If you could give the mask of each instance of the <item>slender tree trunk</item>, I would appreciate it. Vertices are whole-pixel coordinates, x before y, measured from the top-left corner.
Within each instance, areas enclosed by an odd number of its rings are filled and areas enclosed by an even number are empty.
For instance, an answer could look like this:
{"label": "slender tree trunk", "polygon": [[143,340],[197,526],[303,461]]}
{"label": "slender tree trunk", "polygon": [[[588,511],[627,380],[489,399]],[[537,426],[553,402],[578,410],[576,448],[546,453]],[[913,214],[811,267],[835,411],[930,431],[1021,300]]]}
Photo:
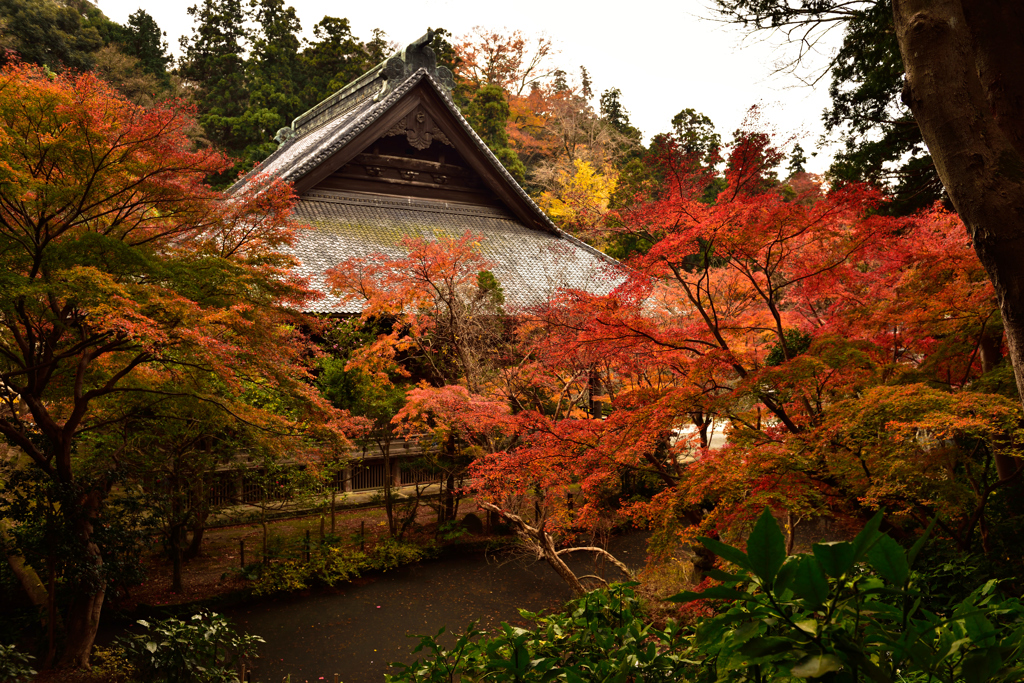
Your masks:
{"label": "slender tree trunk", "polygon": [[48,642],[48,649],[43,668],[48,669],[52,666],[57,653],[56,623],[60,617],[56,607],[56,573],[55,558],[51,555],[47,560],[48,584],[48,602],[47,606],[48,618],[47,632]]}
{"label": "slender tree trunk", "polygon": [[560,557],[564,554],[581,551],[594,552],[603,555],[628,576],[632,576],[630,570],[615,557],[602,548],[594,547],[579,547],[557,550],[552,537],[544,528],[543,522],[534,527],[527,523],[522,517],[503,510],[490,503],[482,503],[481,507],[488,511],[495,512],[512,524],[518,534],[534,552],[544,559],[567,584],[573,592],[575,597],[582,597],[588,592],[576,575]]}
{"label": "slender tree trunk", "polygon": [[[1024,67],[1024,3],[990,0],[893,0],[896,33],[906,72],[903,101],[911,108],[944,186],[967,229],[980,260],[993,283],[1003,319],[1008,349],[1020,396],[1024,395],[1024,190]],[[1011,478],[1021,464],[1011,456],[1000,455],[996,463],[1000,480]]]}
{"label": "slender tree trunk", "polygon": [[183,553],[183,559],[188,560],[195,559],[200,554],[203,540],[205,533],[205,523],[208,516],[208,511],[198,511],[196,519],[192,527],[192,536],[189,544]]}
{"label": "slender tree trunk", "polygon": [[182,567],[182,550],[181,546],[182,524],[176,523],[171,526],[169,538],[169,542],[172,564],[172,582],[171,591],[175,593],[180,593],[182,589],[181,579]]}

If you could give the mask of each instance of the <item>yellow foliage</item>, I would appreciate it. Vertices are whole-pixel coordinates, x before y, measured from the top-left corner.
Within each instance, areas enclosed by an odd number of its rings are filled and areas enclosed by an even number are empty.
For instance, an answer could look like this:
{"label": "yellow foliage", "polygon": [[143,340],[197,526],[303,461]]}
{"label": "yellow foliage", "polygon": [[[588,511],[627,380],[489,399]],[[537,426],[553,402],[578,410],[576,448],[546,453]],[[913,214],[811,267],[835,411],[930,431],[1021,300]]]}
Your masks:
{"label": "yellow foliage", "polygon": [[554,190],[542,193],[538,200],[541,207],[555,220],[561,225],[575,230],[595,228],[607,213],[609,201],[616,188],[618,178],[613,170],[609,169],[599,173],[587,161],[577,158],[573,163],[573,170],[563,169],[559,171]]}

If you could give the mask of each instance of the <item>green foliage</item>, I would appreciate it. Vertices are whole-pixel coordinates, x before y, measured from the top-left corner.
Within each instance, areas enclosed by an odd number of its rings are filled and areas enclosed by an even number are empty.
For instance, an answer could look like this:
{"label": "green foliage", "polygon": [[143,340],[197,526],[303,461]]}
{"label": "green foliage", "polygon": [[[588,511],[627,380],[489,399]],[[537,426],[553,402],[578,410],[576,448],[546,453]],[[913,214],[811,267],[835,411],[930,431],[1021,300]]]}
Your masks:
{"label": "green foliage", "polygon": [[414,544],[401,541],[391,537],[385,537],[372,548],[365,562],[365,568],[385,572],[403,565],[419,561],[426,556],[425,550]]}
{"label": "green foliage", "polygon": [[509,145],[509,138],[506,128],[510,113],[509,103],[503,90],[497,85],[485,85],[479,89],[465,111],[466,118],[480,137],[519,184],[525,183],[525,166]]}
{"label": "green foliage", "polygon": [[124,53],[138,59],[143,69],[147,72],[157,77],[165,84],[169,83],[168,69],[174,60],[167,51],[168,46],[164,38],[165,34],[150,15],[143,9],[139,9],[129,17],[127,24],[119,30],[118,40]]}
{"label": "green foliage", "polygon": [[[109,41],[111,36],[119,27],[88,1],[72,3],[53,0],[0,0],[0,48],[10,49],[18,53],[22,61],[47,66],[55,71],[66,69],[89,70],[93,65],[93,53]],[[5,60],[0,49],[0,64]]]}
{"label": "green foliage", "polygon": [[365,554],[328,545],[321,545],[311,550],[309,562],[298,559],[274,562],[264,566],[253,586],[254,595],[264,595],[305,589],[313,584],[334,586],[360,576],[361,570],[366,566],[367,558]]}
{"label": "green foliage", "polygon": [[879,529],[883,514],[876,515],[853,541],[815,544],[812,554],[785,557],[785,541],[772,514],[766,509],[748,539],[746,553],[711,539],[701,539],[705,547],[737,567],[734,573],[715,571],[709,574],[723,583],[699,593],[682,592],[671,599],[678,602],[713,599],[730,600],[719,613],[700,622],[693,637],[692,659],[696,669],[689,681],[768,681],[813,678],[838,682],[872,681],[883,683],[912,680],[974,683],[1019,680],[1024,672],[1024,607],[1018,599],[1001,597],[992,579],[946,611],[935,612],[921,606],[927,587],[925,578],[911,570],[928,534],[907,551]]}
{"label": "green foliage", "polygon": [[785,349],[781,343],[776,343],[765,358],[764,364],[767,366],[778,366],[785,362],[807,351],[810,347],[812,339],[811,335],[805,333],[795,329],[785,329],[783,335],[785,342]]}
{"label": "green foliage", "polygon": [[638,146],[641,142],[643,135],[641,131],[631,124],[628,113],[621,101],[621,90],[617,88],[610,88],[601,94],[600,101],[600,114],[603,119],[620,133]]}
{"label": "green foliage", "polygon": [[415,652],[427,651],[428,657],[410,664],[395,664],[400,670],[399,674],[385,676],[390,683],[472,680],[534,682],[558,680],[573,682],[594,681],[644,681],[650,683],[679,681],[687,665],[677,649],[679,629],[673,625],[662,631],[645,622],[642,609],[629,584],[595,592],[569,604],[563,613],[547,616],[521,611],[522,616],[535,622],[534,629],[521,629],[503,623],[500,634],[490,636],[472,627],[457,638],[453,648],[446,650],[438,646],[437,636],[422,636]]}
{"label": "green foliage", "polygon": [[335,586],[359,577],[366,571],[386,571],[422,560],[427,553],[418,546],[391,538],[386,536],[367,553],[350,550],[329,544],[320,544],[310,549],[308,561],[300,558],[273,562],[262,567],[258,578],[253,585],[253,594],[262,595],[300,590],[314,585]]}
{"label": "green foliage", "polygon": [[119,642],[138,671],[142,680],[153,683],[176,683],[183,680],[192,683],[234,683],[237,679],[238,664],[243,660],[255,657],[258,644],[264,642],[259,636],[238,634],[223,616],[205,610],[191,616],[187,621],[172,617],[166,620],[137,621],[146,631],[121,638]]}
{"label": "green foliage", "polygon": [[895,34],[891,3],[871,2],[849,12],[844,31],[843,42],[834,61],[829,89],[832,105],[823,115],[828,132],[839,132],[845,143],[844,149],[837,153],[829,172],[834,182],[871,182],[889,187],[894,201],[881,210],[894,215],[905,215],[934,203],[943,194],[942,186],[912,114],[900,100],[904,77],[904,69]]}
{"label": "green foliage", "polygon": [[301,54],[304,72],[302,99],[305,107],[310,108],[361,75],[371,64],[371,59],[365,51],[364,47],[352,33],[349,19],[326,16],[313,27],[313,40],[307,43]]}
{"label": "green foliage", "polygon": [[136,671],[123,647],[117,645],[113,645],[107,648],[95,647],[90,661],[92,674],[106,683],[132,683],[137,680]]}
{"label": "green foliage", "polygon": [[710,118],[692,108],[685,108],[672,118],[671,122],[675,136],[679,142],[684,153],[694,155],[704,163],[714,163],[721,146],[721,138],[715,131],[714,125]]}
{"label": "green foliage", "polygon": [[477,280],[477,285],[482,295],[489,297],[496,306],[500,306],[505,302],[504,291],[500,283],[490,270],[483,270],[478,273]]}
{"label": "green foliage", "polygon": [[393,683],[471,680],[506,681],[686,681],[690,683],[779,682],[816,677],[830,683],[930,681],[937,683],[993,683],[1019,680],[1024,673],[1024,606],[1017,599],[1001,597],[995,581],[988,581],[962,599],[937,612],[926,608],[929,575],[913,570],[928,534],[907,551],[879,529],[883,516],[877,515],[852,542],[815,544],[813,553],[786,557],[784,537],[771,513],[765,510],[748,538],[746,552],[712,539],[700,539],[707,548],[737,568],[731,573],[713,569],[707,574],[723,583],[700,592],[683,592],[670,599],[680,603],[701,600],[725,601],[716,615],[701,619],[695,627],[682,627],[671,622],[663,631],[649,624],[629,585],[598,591],[568,605],[564,612],[547,617],[521,612],[536,624],[528,630],[504,624],[500,633],[492,636],[470,627],[449,650],[439,647],[436,636],[423,636],[416,650],[428,656],[411,664],[396,664],[400,672],[385,679]]}
{"label": "green foliage", "polygon": [[0,680],[10,683],[28,683],[37,672],[29,666],[31,658],[27,655],[17,651],[14,645],[0,645]]}

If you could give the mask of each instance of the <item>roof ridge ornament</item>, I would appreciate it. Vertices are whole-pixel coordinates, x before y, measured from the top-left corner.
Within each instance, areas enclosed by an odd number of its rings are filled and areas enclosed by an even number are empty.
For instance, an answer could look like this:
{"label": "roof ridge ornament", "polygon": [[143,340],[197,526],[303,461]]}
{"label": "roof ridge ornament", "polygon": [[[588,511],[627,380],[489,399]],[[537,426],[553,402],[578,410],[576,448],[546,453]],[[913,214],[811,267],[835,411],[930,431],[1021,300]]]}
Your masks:
{"label": "roof ridge ornament", "polygon": [[444,66],[438,66],[435,53],[429,45],[437,33],[429,27],[427,32],[422,36],[408,45],[401,52],[397,53],[386,61],[382,74],[386,80],[385,86],[375,98],[377,102],[396,85],[412,75],[419,69],[423,69],[431,76],[435,78],[442,87],[449,92],[454,88],[454,77],[450,69]]}

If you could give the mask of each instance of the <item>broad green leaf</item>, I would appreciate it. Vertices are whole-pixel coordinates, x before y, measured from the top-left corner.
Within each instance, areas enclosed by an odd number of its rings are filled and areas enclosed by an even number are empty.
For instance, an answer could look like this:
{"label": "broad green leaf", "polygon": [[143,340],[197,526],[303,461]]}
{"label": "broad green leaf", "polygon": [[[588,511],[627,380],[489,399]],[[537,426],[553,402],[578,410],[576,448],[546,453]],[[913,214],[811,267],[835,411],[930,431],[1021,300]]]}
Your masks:
{"label": "broad green leaf", "polygon": [[923,548],[930,537],[932,531],[937,522],[938,519],[937,514],[932,520],[922,535],[916,541],[910,550],[907,556],[908,565],[913,566],[917,556]]}
{"label": "broad green leaf", "polygon": [[994,644],[994,638],[996,631],[991,622],[982,613],[975,613],[966,616],[964,619],[964,624],[968,635],[977,645],[982,646]]}
{"label": "broad green leaf", "polygon": [[848,542],[832,542],[830,543],[821,543],[813,545],[813,553],[828,576],[839,578],[848,572],[853,568],[855,560],[855,546]]}
{"label": "broad green leaf", "polygon": [[827,673],[841,670],[843,667],[841,660],[833,654],[825,654],[823,655],[811,655],[806,657],[791,669],[792,675],[799,678],[816,678],[824,675]]}
{"label": "broad green leaf", "polygon": [[763,585],[770,588],[773,584],[776,576],[786,558],[785,541],[776,521],[767,506],[756,523],[747,541],[747,559],[753,571],[762,581]]}
{"label": "broad green leaf", "polygon": [[751,566],[745,553],[738,549],[711,538],[703,537],[697,538],[708,550],[722,558],[744,569],[750,570]]}
{"label": "broad green leaf", "polygon": [[867,556],[872,567],[876,569],[882,577],[891,583],[899,587],[904,587],[909,575],[909,566],[905,552],[901,546],[888,535],[883,535],[878,540],[868,551]]}
{"label": "broad green leaf", "polygon": [[746,658],[761,657],[778,653],[801,646],[802,644],[788,638],[769,636],[750,639],[738,650]]}
{"label": "broad green leaf", "polygon": [[799,559],[796,557],[791,557],[783,564],[776,577],[774,588],[774,592],[778,595],[784,592],[791,587],[794,578],[799,565]]}
{"label": "broad green leaf", "polygon": [[807,619],[794,622],[795,626],[802,631],[815,636],[817,632],[817,621],[814,619]]}
{"label": "broad green leaf", "polygon": [[810,607],[815,608],[820,607],[827,600],[829,592],[828,582],[816,558],[809,556],[803,556],[800,561],[791,587],[794,595],[806,601]]}
{"label": "broad green leaf", "polygon": [[732,574],[715,568],[711,568],[703,572],[705,575],[713,579],[724,582],[749,580],[749,577],[745,574]]}
{"label": "broad green leaf", "polygon": [[145,649],[151,653],[155,653],[158,647],[156,642],[150,641],[145,644]]}
{"label": "broad green leaf", "polygon": [[853,564],[862,560],[869,549],[877,540],[880,535],[878,531],[885,515],[880,510],[869,521],[853,541]]}
{"label": "broad green leaf", "polygon": [[971,652],[963,659],[961,672],[965,683],[989,683],[1002,666],[1002,659],[997,651],[991,650],[976,650]]}

